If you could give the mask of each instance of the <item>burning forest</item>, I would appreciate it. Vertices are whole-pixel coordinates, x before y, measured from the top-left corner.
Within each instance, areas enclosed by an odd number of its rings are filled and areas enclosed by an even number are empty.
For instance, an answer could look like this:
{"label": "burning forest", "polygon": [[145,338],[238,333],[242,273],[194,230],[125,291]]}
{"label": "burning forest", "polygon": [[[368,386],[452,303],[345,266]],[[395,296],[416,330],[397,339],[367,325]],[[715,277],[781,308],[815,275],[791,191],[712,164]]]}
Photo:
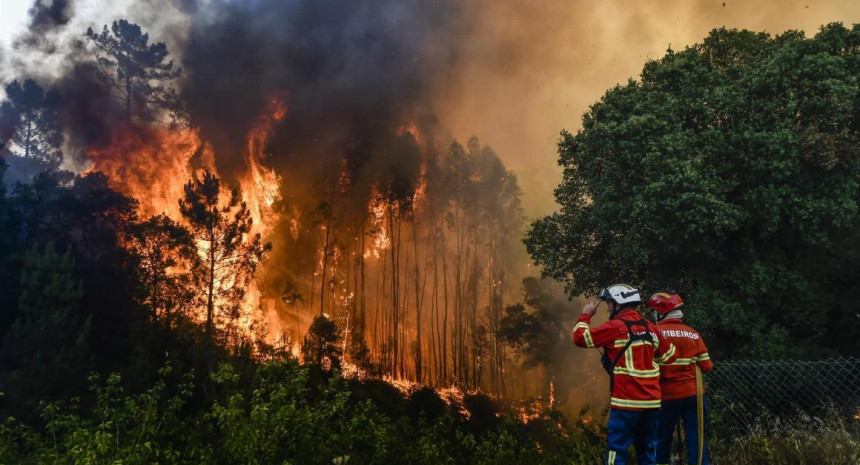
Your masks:
{"label": "burning forest", "polygon": [[[662,432],[672,411],[683,417],[688,452],[713,453],[714,463],[763,463],[787,449],[788,462],[858,464],[857,381],[860,322],[852,299],[860,239],[860,25],[846,27],[831,11],[860,15],[859,7],[821,8],[792,1],[780,6],[786,25],[764,7],[721,2],[652,4],[462,0],[3,0],[0,33],[0,463],[259,464],[597,463],[624,457],[628,422]],[[658,462],[670,463],[673,447],[661,433]],[[23,21],[15,34],[5,31],[14,9]],[[688,423],[695,405],[697,440]]]}
{"label": "burning forest", "polygon": [[[435,42],[443,34],[466,34],[458,2],[378,2],[215,2],[218,8],[182,4],[189,23],[182,31],[166,34],[171,46],[137,24],[121,18],[74,36],[53,72],[18,73],[6,87],[2,132],[7,185],[17,196],[43,200],[57,193],[39,189],[85,190],[87,183],[124,204],[119,218],[116,205],[104,205],[111,222],[71,227],[49,214],[26,224],[19,233],[73,248],[75,254],[89,246],[87,228],[105,226],[115,246],[133,288],[126,303],[144,308],[153,322],[171,331],[190,325],[200,327],[194,343],[210,356],[217,347],[261,357],[276,351],[360,377],[487,392],[499,396],[545,395],[555,377],[531,385],[510,375],[520,371],[516,336],[504,336],[506,307],[521,300],[529,263],[521,242],[525,218],[517,179],[493,150],[474,137],[464,142],[454,140],[433,109],[440,79],[458,63],[453,39]],[[21,53],[50,54],[73,9],[71,3],[54,2],[49,16],[17,44]],[[552,337],[565,339],[560,323]],[[102,267],[99,255],[87,266]]]}

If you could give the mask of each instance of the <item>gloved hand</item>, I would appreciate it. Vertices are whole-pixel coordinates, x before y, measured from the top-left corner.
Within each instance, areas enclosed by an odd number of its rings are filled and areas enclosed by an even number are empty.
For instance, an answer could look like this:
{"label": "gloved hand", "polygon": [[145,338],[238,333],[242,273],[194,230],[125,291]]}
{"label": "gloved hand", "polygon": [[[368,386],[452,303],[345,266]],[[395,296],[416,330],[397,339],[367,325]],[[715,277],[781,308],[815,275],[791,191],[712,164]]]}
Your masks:
{"label": "gloved hand", "polygon": [[582,314],[593,315],[595,314],[596,310],[599,305],[600,301],[592,301],[585,305],[582,311]]}

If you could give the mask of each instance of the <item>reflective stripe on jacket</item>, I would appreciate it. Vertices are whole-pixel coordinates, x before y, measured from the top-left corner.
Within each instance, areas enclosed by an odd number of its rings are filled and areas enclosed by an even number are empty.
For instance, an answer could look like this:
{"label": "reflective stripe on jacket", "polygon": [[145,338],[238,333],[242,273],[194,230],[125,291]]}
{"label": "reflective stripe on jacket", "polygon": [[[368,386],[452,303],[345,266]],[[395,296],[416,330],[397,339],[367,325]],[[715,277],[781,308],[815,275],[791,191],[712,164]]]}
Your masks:
{"label": "reflective stripe on jacket", "polygon": [[672,364],[661,367],[661,386],[664,400],[675,400],[696,395],[696,377],[694,364],[698,364],[703,371],[711,371],[713,365],[702,337],[696,330],[684,324],[681,319],[666,319],[658,322],[658,327],[662,335],[668,339],[677,348],[678,358]]}
{"label": "reflective stripe on jacket", "polygon": [[[675,361],[677,357],[675,347],[661,334],[653,323],[645,321],[652,335],[652,342],[642,341],[634,341],[620,359],[614,368],[615,379],[610,402],[612,408],[632,410],[659,408],[661,397],[659,364],[669,364]],[[590,327],[591,315],[581,315],[573,330],[573,341],[578,347],[597,348],[605,348],[610,360],[615,360],[629,339],[628,329],[623,320],[632,321],[643,320],[635,310],[628,309],[623,311],[615,318],[595,328]]]}

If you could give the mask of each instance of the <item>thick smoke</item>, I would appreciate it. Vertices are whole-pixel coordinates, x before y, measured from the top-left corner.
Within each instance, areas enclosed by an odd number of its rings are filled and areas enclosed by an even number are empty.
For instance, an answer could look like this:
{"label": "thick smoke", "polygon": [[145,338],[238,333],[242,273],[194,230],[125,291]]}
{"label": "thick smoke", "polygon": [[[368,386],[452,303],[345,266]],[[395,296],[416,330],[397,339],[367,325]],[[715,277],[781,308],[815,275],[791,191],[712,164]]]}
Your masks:
{"label": "thick smoke", "polygon": [[[202,138],[213,147],[219,172],[227,178],[244,173],[247,134],[269,110],[272,99],[283,99],[288,115],[277,125],[266,152],[271,156],[264,162],[281,174],[286,222],[301,216],[302,228],[314,228],[311,218],[322,202],[328,202],[345,172],[350,179],[349,192],[337,201],[332,214],[344,222],[346,216],[362,217],[366,212],[373,186],[402,181],[415,187],[425,155],[435,144],[444,149],[449,141],[437,121],[434,106],[439,87],[459,64],[458,54],[469,32],[467,3],[451,0],[429,2],[417,0],[319,1],[260,0],[247,2],[219,0],[212,2],[181,2],[192,19],[182,61],[184,76],[182,95],[193,126],[200,128]],[[313,269],[315,232],[307,229],[294,241],[290,241],[289,223],[278,225],[271,262],[287,265],[267,268],[266,279],[269,294],[277,295],[285,280],[305,275]]]}
{"label": "thick smoke", "polygon": [[35,34],[43,33],[54,28],[67,25],[73,14],[72,2],[69,0],[36,0],[35,4],[29,11],[31,18],[30,27],[30,31]]}
{"label": "thick smoke", "polygon": [[225,0],[207,4],[205,8],[193,8],[192,27],[183,62],[187,79],[183,94],[194,125],[201,127],[203,138],[211,142],[219,153],[219,168],[229,173],[239,167],[247,133],[273,97],[284,96],[289,112],[273,143],[273,164],[295,166],[297,160],[283,160],[282,157],[312,160],[328,169],[357,146],[372,152],[377,141],[383,143],[405,125],[412,123],[424,132],[434,130],[433,89],[457,63],[457,45],[463,38],[464,5],[458,1],[376,0],[358,2],[347,0],[326,2],[267,0],[235,2]]}

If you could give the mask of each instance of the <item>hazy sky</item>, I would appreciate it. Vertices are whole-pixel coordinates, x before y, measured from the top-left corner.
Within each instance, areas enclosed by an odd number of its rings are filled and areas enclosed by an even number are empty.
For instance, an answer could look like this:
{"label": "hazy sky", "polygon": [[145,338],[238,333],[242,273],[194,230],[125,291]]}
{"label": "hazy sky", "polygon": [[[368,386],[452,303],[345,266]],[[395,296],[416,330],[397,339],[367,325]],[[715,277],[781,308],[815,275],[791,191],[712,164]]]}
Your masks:
{"label": "hazy sky", "polygon": [[846,24],[860,23],[860,0],[819,1],[815,0],[597,0],[572,1],[552,0],[488,0],[477,41],[467,46],[473,52],[464,60],[458,83],[443,100],[442,121],[454,128],[458,139],[475,133],[498,151],[508,166],[518,173],[530,215],[547,213],[555,208],[551,193],[562,177],[556,163],[555,145],[561,128],[574,132],[580,127],[582,114],[610,88],[638,76],[645,61],[662,57],[669,46],[676,50],[701,41],[714,27],[744,28],[776,34],[789,29],[800,29],[813,36],[821,25],[836,21]]}
{"label": "hazy sky", "polygon": [[7,46],[10,42],[11,37],[16,34],[21,32],[26,26],[27,12],[32,2],[31,0],[0,0],[0,45]]}
{"label": "hazy sky", "polygon": [[[744,28],[776,34],[789,29],[800,29],[812,36],[822,24],[839,20],[849,26],[860,21],[860,0],[725,0],[463,0],[478,4],[475,34],[462,47],[457,69],[440,88],[437,104],[442,124],[450,127],[457,138],[463,140],[474,134],[495,148],[506,164],[517,172],[526,195],[525,201],[530,215],[544,214],[554,209],[551,193],[560,180],[560,171],[556,164],[555,142],[561,129],[578,130],[583,112],[609,88],[632,77],[636,78],[647,60],[661,57],[669,46],[677,50],[700,41],[715,27]],[[164,0],[165,8],[137,8],[132,0],[78,0],[73,3],[75,16],[66,29],[82,34],[90,24],[97,27],[121,16],[156,30],[180,30],[185,19]],[[0,0],[0,65],[9,60],[12,35],[22,32],[32,0]],[[15,65],[29,69],[47,66],[40,62]],[[156,39],[170,42],[170,36]]]}

